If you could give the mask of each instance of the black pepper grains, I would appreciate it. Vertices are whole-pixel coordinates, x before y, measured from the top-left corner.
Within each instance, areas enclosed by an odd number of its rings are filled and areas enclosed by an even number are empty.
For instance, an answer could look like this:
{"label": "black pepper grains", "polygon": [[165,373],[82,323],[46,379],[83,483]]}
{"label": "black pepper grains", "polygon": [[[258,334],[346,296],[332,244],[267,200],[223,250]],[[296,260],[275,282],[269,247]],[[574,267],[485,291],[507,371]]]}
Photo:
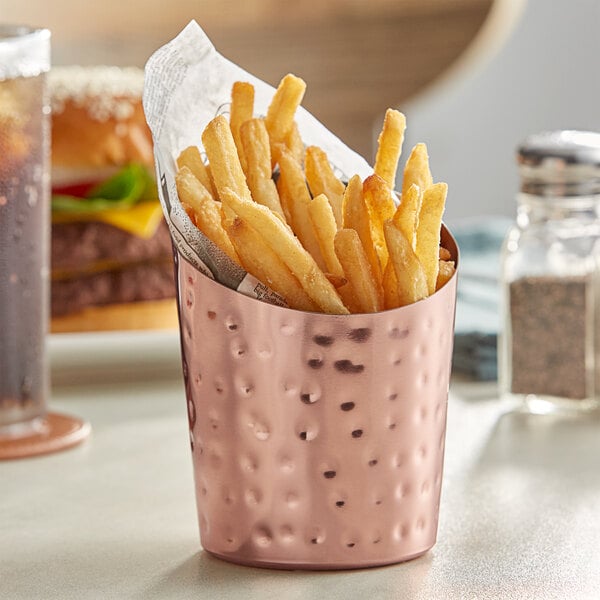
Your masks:
{"label": "black pepper grains", "polygon": [[584,277],[546,277],[525,277],[512,282],[509,287],[511,338],[511,392],[519,394],[532,394],[571,399],[585,399],[589,393],[586,382],[586,342],[588,333],[586,327],[587,296],[589,281]]}

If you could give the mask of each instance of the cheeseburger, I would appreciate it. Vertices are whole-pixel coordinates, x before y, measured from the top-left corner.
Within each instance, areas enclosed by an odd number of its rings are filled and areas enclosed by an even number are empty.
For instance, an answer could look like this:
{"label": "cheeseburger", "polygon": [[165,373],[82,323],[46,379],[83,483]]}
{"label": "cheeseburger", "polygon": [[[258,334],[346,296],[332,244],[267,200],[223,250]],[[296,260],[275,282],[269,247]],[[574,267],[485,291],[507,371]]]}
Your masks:
{"label": "cheeseburger", "polygon": [[153,166],[152,143],[142,108],[143,72],[135,68],[99,67],[60,67],[52,69],[49,77],[52,109],[52,239],[51,328],[53,332],[177,327],[170,235],[163,218],[152,173]]}

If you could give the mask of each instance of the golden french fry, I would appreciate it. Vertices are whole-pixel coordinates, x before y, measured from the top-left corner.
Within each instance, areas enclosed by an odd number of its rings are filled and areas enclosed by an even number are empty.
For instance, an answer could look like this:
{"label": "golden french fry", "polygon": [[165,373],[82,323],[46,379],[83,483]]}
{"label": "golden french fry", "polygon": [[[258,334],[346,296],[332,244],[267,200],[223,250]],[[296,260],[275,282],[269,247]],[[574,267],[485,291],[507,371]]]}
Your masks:
{"label": "golden french fry", "polygon": [[293,231],[293,215],[291,209],[293,202],[291,197],[286,188],[283,184],[280,177],[278,177],[276,187],[284,215],[284,220],[290,227]]}
{"label": "golden french fry", "polygon": [[410,242],[413,250],[416,250],[416,233],[418,225],[418,218],[422,202],[422,192],[416,184],[411,184],[406,193],[402,196],[401,201],[393,217],[394,224],[403,232],[405,236]]}
{"label": "golden french fry", "polygon": [[372,240],[383,272],[388,261],[388,250],[384,235],[383,226],[384,222],[393,218],[396,208],[391,191],[387,184],[382,178],[374,174],[365,179],[363,183],[363,192],[364,200],[369,214]]}
{"label": "golden french fry", "polygon": [[306,87],[305,81],[291,74],[287,74],[281,81],[276,91],[268,108],[265,122],[272,146],[278,143],[286,143],[286,139],[293,127],[294,119],[296,111],[302,101]]}
{"label": "golden french fry", "polygon": [[309,214],[308,209],[311,199],[301,167],[287,148],[280,148],[278,161],[280,170],[280,174],[277,186],[283,203],[291,218],[290,223],[294,232],[304,247],[311,255],[323,271],[328,271],[327,266],[322,255],[317,235]]}
{"label": "golden french fry", "polygon": [[237,252],[244,269],[270,288],[284,298],[290,308],[307,311],[317,311],[317,306],[306,293],[297,279],[274,251],[270,247],[256,230],[251,227],[245,220],[236,216],[227,227],[227,232]]}
{"label": "golden french fry", "polygon": [[389,260],[384,271],[383,280],[384,308],[387,309],[397,308],[399,304],[398,286],[394,267],[391,260]]}
{"label": "golden french fry", "polygon": [[199,149],[195,146],[189,146],[181,152],[177,160],[177,164],[179,169],[185,166],[189,168],[194,175],[206,189],[210,193],[213,198],[217,197],[216,191],[209,171],[202,159]]}
{"label": "golden french fry", "polygon": [[225,116],[219,115],[209,122],[202,134],[202,140],[209,160],[211,172],[219,199],[224,189],[229,188],[244,199],[251,200],[251,194],[246,182],[230,127]]}
{"label": "golden french fry", "polygon": [[245,155],[240,136],[240,128],[243,123],[253,117],[254,107],[254,86],[247,82],[238,81],[233,84],[232,88],[230,112],[230,127],[241,164],[245,174],[247,171],[247,167]]}
{"label": "golden french fry", "polygon": [[327,272],[339,276],[343,276],[343,271],[334,249],[334,240],[337,228],[332,209],[327,197],[323,194],[320,194],[308,204],[308,213],[313,225]]}
{"label": "golden french fry", "polygon": [[218,200],[218,194],[217,189],[215,185],[214,180],[210,166],[211,165],[207,163],[205,166],[206,168],[206,172],[208,176],[211,188],[211,192],[215,200]]}
{"label": "golden french fry", "polygon": [[405,166],[404,171],[402,187],[402,197],[406,194],[409,188],[412,184],[416,184],[423,193],[433,183],[429,166],[429,162],[426,144],[420,143],[413,148]]}
{"label": "golden french fry", "polygon": [[353,229],[341,229],[336,232],[334,242],[335,250],[344,272],[346,278],[351,286],[354,298],[357,304],[358,311],[368,313],[381,311],[383,307],[382,300],[371,270],[369,262],[357,232]]}
{"label": "golden french fry", "polygon": [[286,265],[301,284],[304,290],[322,312],[333,314],[348,314],[348,310],[343,304],[334,287],[327,279],[312,257],[304,248],[288,227],[266,207],[241,197],[232,190],[224,188],[222,197],[224,202],[234,212],[256,230],[270,247]]}
{"label": "golden french fry", "polygon": [[383,127],[378,139],[378,148],[375,161],[374,172],[386,181],[387,185],[391,190],[395,190],[395,180],[398,163],[402,148],[406,124],[406,120],[404,114],[394,109],[388,109],[385,115]]}
{"label": "golden french fry", "polygon": [[442,287],[450,280],[454,273],[455,269],[455,265],[454,261],[446,260],[439,260],[439,269],[436,284],[436,291]]}
{"label": "golden french fry", "polygon": [[347,279],[343,276],[335,275],[331,273],[325,273],[325,275],[329,282],[338,290],[344,286],[348,283]]}
{"label": "golden french fry", "polygon": [[320,194],[325,194],[330,202],[338,229],[342,227],[342,208],[345,186],[335,175],[325,152],[320,148],[316,146],[309,146],[306,150],[305,167],[306,179],[313,197],[317,196]]}
{"label": "golden french fry", "polygon": [[382,285],[382,269],[380,264],[378,255],[373,242],[369,213],[363,197],[363,186],[359,176],[357,174],[351,178],[345,191],[343,202],[343,228],[351,228],[357,231],[365,252],[368,258],[372,273],[381,295],[383,294]]}
{"label": "golden french fry", "polygon": [[439,259],[445,261],[451,261],[452,257],[450,252],[445,248],[441,246],[440,245],[439,252]]}
{"label": "golden french fry", "polygon": [[301,164],[303,164],[304,158],[304,144],[301,137],[298,126],[296,121],[294,121],[290,130],[285,140],[285,145],[290,151],[296,160]]}
{"label": "golden french fry", "polygon": [[176,175],[176,185],[181,202],[192,208],[194,215],[194,222],[198,229],[233,260],[239,263],[239,259],[222,224],[222,214],[220,204],[214,200],[210,194],[188,167],[183,166]]}
{"label": "golden french fry", "polygon": [[285,220],[277,189],[272,178],[270,148],[268,135],[263,119],[251,119],[244,122],[239,129],[240,138],[247,164],[247,182],[254,200],[266,206]]}
{"label": "golden french fry", "polygon": [[282,152],[286,150],[289,152],[289,148],[283,143],[278,143],[274,144],[270,143],[271,155],[271,159],[274,164],[279,163],[279,158]]}
{"label": "golden french fry", "polygon": [[334,242],[337,227],[331,206],[327,198],[324,194],[320,194],[312,200],[308,206],[309,215],[314,227],[319,244],[322,256],[327,270],[326,275],[336,288],[345,305],[352,311],[356,308],[351,286],[349,285],[337,285],[332,281],[332,277],[337,277],[343,279],[344,283],[347,283],[344,277],[344,272],[335,251]]}
{"label": "golden french fry", "polygon": [[398,307],[413,303],[428,296],[427,280],[424,269],[412,248],[409,242],[400,229],[395,226],[392,221],[387,221],[384,225],[384,232],[389,252],[390,260],[395,270],[398,294]]}
{"label": "golden french fry", "polygon": [[181,204],[186,213],[192,222],[199,228],[197,224],[196,223],[196,219],[195,212],[192,206],[182,201],[181,200]]}
{"label": "golden french fry", "polygon": [[[279,175],[276,180],[276,186],[286,223],[294,230],[292,208],[293,201],[287,190],[287,186],[283,185],[282,179]],[[271,145],[271,158],[278,162],[280,156],[287,148],[283,143]]]}
{"label": "golden french fry", "polygon": [[423,200],[419,216],[419,221],[417,231],[416,254],[424,268],[429,294],[435,293],[439,264],[439,251],[442,217],[444,210],[447,192],[447,183],[437,183],[424,190]]}

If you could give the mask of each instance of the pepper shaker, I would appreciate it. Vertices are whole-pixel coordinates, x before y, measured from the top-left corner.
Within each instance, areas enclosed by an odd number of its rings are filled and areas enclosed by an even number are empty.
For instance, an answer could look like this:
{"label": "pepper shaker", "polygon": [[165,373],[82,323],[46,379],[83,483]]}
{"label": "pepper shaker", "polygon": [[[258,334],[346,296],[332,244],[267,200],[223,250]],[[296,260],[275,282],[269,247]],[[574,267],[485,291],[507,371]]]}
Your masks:
{"label": "pepper shaker", "polygon": [[521,184],[517,199],[516,222],[506,237],[502,255],[502,306],[504,330],[499,339],[499,377],[502,395],[519,398],[526,410],[537,413],[592,410],[600,407],[600,323],[598,279],[600,251],[600,134],[581,131],[553,131],[530,136],[519,146],[517,155]]}

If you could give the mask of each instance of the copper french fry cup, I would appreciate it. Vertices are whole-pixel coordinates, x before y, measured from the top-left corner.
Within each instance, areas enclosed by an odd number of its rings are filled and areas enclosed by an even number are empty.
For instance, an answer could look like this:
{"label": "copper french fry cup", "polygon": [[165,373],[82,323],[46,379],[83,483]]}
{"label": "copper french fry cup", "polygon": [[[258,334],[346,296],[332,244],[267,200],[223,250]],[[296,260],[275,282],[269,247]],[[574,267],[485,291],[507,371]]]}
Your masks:
{"label": "copper french fry cup", "polygon": [[[201,541],[205,550],[228,561],[257,566],[300,569],[341,569],[383,565],[407,560],[425,553],[436,542],[443,462],[447,402],[452,352],[457,275],[430,297],[408,306],[377,313],[342,316],[297,311],[261,302],[206,277],[175,250],[182,354]],[[457,262],[459,253],[449,230],[442,228],[442,244]]]}

